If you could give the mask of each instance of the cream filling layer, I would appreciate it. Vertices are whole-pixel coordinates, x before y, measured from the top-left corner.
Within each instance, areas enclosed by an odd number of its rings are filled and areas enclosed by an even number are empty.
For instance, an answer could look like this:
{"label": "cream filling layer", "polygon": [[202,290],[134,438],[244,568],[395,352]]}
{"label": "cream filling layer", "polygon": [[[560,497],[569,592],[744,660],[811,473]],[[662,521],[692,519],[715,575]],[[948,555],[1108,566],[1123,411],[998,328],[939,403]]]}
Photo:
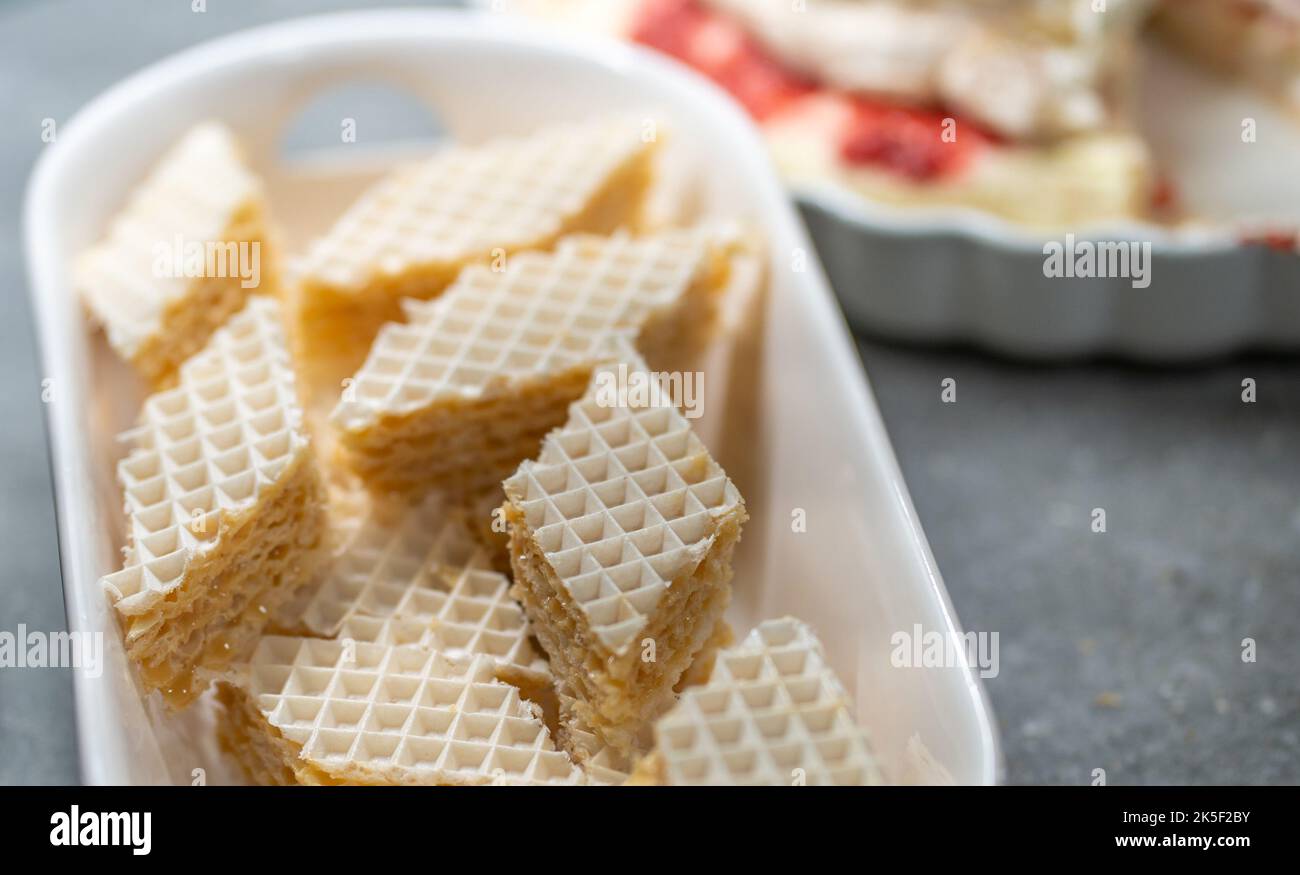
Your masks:
{"label": "cream filling layer", "polygon": [[1112,121],[1105,85],[1109,42],[1126,28],[1134,28],[1149,0],[1110,0],[1104,12],[1095,12],[1092,0],[1054,0],[1050,5],[1031,0],[977,0],[961,4],[916,0],[808,0],[798,4],[785,0],[702,0],[706,5],[738,22],[787,65],[838,89],[869,93],[906,102],[946,105],[1014,140],[1046,140],[1101,129]]}

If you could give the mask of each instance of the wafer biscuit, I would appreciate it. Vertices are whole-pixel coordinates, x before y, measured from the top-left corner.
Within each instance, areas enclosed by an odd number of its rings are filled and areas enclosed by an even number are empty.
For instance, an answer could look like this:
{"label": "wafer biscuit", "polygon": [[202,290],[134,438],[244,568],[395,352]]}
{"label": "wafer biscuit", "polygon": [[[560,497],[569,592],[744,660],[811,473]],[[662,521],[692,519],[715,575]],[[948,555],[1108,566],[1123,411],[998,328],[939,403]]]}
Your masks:
{"label": "wafer biscuit", "polygon": [[572,712],[605,743],[623,755],[636,749],[639,734],[673,702],[673,689],[713,635],[730,597],[731,556],[746,516],[742,497],[669,399],[604,391],[647,367],[626,349],[618,362],[597,367],[586,396],[571,406],[567,424],[547,435],[536,461],[526,461],[504,485],[516,598],[521,601],[558,682],[573,696]]}
{"label": "wafer biscuit", "polygon": [[308,634],[392,644],[416,643],[452,656],[481,653],[496,661],[500,675],[530,692],[550,683],[546,665],[531,643],[524,613],[508,594],[509,579],[492,568],[490,560],[460,512],[449,508],[441,496],[433,495],[413,506],[396,506],[371,499],[361,508],[350,508],[355,518],[323,578],[304,607],[298,624]]}
{"label": "wafer biscuit", "polygon": [[375,491],[423,491],[433,488],[464,497],[495,486],[536,449],[545,432],[563,422],[567,405],[581,395],[613,336],[635,336],[642,351],[657,364],[679,361],[704,344],[730,267],[729,238],[714,229],[679,229],[639,238],[621,234],[605,238],[582,235],[566,238],[553,253],[526,253],[511,258],[504,271],[470,266],[437,302],[406,301],[407,323],[391,323],[382,329],[366,362],[332,416],[348,465]]}
{"label": "wafer biscuit", "polygon": [[655,138],[646,136],[644,122],[634,118],[618,118],[553,126],[522,137],[441,150],[428,159],[397,168],[364,194],[294,266],[295,341],[301,363],[312,385],[328,384],[334,389],[361,364],[376,333],[383,324],[403,317],[399,301],[405,297],[428,299],[437,295],[468,265],[499,261],[523,250],[550,248],[561,236],[575,232],[605,233],[635,225],[651,177]]}
{"label": "wafer biscuit", "polygon": [[[621,784],[627,781],[638,759],[636,753],[619,751],[606,744],[583,720],[574,694],[561,684],[556,686],[556,743],[578,763],[592,784]],[[680,678],[676,690],[707,682],[712,672],[719,649],[732,643],[734,636],[730,626],[725,620],[720,620],[703,648]],[[643,737],[638,737],[635,747],[642,752],[649,749],[653,739],[647,730]]]}
{"label": "wafer biscuit", "polygon": [[740,645],[721,651],[708,683],[684,689],[678,703],[654,724],[655,750],[637,765],[631,783],[686,785],[878,784],[883,782],[871,752],[868,735],[856,722],[851,699],[826,661],[821,644],[806,623],[789,617],[762,622]]}
{"label": "wafer biscuit", "polygon": [[575,709],[577,701],[573,693],[561,684],[555,688],[558,706],[556,738],[557,746],[568,753],[583,771],[589,784],[610,785],[620,785],[626,782],[637,762],[635,755],[618,751],[604,743],[600,737],[587,726]]}
{"label": "wafer biscuit", "polygon": [[323,455],[320,427],[313,422],[310,410],[305,409],[302,414],[306,430],[312,436],[314,452],[327,498],[327,520],[323,543],[327,558],[311,583],[296,590],[292,597],[276,607],[265,629],[266,634],[310,634],[302,619],[308,607],[319,591],[336,558],[345,552],[372,510],[371,497],[355,483],[331,482],[331,474],[338,471],[337,466],[331,467]]}
{"label": "wafer biscuit", "polygon": [[276,299],[258,296],[213,335],[205,349],[180,367],[178,386],[147,398],[137,427],[121,436],[132,448],[117,467],[129,523],[124,569],[102,579],[124,629],[127,655],[138,664],[146,687],[160,689],[171,704],[184,705],[206,686],[202,671],[217,671],[246,654],[273,611],[311,579],[323,557],[325,526],[324,492],[302,424]]}
{"label": "wafer biscuit", "polygon": [[219,695],[225,708],[220,730],[222,744],[259,783],[348,784],[582,784],[583,776],[566,754],[555,749],[539,706],[523,697],[518,688],[497,678],[494,659],[482,654],[449,655],[419,646],[266,636],[239,678],[221,686]]}
{"label": "wafer biscuit", "polygon": [[77,258],[73,280],[92,317],[102,325],[112,349],[133,365],[152,388],[169,385],[179,364],[201,349],[215,330],[242,306],[249,293],[274,291],[275,279],[268,237],[268,214],[261,182],[244,165],[236,139],[224,126],[209,121],[192,129],[168,152],[111,223],[104,239]]}

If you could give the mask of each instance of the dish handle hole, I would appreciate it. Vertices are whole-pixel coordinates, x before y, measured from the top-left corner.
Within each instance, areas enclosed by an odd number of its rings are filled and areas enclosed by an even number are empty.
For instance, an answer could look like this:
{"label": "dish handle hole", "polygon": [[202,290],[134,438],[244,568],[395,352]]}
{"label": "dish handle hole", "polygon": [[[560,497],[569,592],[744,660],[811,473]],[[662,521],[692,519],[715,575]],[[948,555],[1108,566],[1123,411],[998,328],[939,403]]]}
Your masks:
{"label": "dish handle hole", "polygon": [[450,137],[450,129],[428,105],[400,87],[378,82],[355,82],[328,88],[309,99],[283,128],[279,140],[277,157],[280,162],[292,163],[345,148],[381,149],[436,142]]}

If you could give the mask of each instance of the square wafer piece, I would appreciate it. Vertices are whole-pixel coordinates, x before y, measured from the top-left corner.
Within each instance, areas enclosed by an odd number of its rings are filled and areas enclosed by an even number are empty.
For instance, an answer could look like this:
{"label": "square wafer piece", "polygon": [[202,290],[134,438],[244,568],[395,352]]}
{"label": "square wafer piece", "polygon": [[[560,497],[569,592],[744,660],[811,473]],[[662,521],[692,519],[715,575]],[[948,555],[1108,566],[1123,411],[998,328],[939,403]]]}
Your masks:
{"label": "square wafer piece", "polygon": [[586,396],[571,406],[567,423],[547,436],[535,461],[526,461],[504,485],[514,581],[513,594],[522,603],[558,683],[573,697],[572,714],[606,744],[623,754],[633,751],[650,721],[672,705],[675,687],[715,633],[730,598],[731,557],[746,515],[740,494],[668,398],[641,393],[608,391],[615,386],[632,387],[634,373],[647,374],[645,363],[628,354],[619,362],[599,366]]}
{"label": "square wafer piece", "polygon": [[221,685],[219,695],[225,708],[219,728],[221,745],[239,761],[255,782],[271,784],[579,784],[585,779],[566,754],[555,749],[539,706],[522,696],[519,689],[498,679],[494,659],[482,654],[452,656],[419,646],[270,636],[263,638],[241,677]]}
{"label": "square wafer piece", "polygon": [[262,184],[246,166],[233,135],[224,126],[210,121],[193,128],[168,152],[111,223],[105,239],[77,258],[73,280],[92,317],[103,326],[110,345],[155,389],[171,384],[178,366],[202,348],[214,331],[242,306],[249,293],[275,291],[275,278],[268,238],[268,215]]}
{"label": "square wafer piece", "polygon": [[147,398],[137,427],[121,436],[132,448],[117,467],[129,523],[124,569],[102,579],[124,630],[127,655],[138,664],[145,686],[160,690],[172,705],[182,706],[203,691],[205,672],[220,670],[247,653],[274,610],[312,579],[322,559],[326,522],[324,490],[304,431],[276,299],[258,296],[213,335],[207,347],[180,367],[178,387]]}
{"label": "square wafer piece", "polygon": [[449,147],[424,160],[397,168],[364,194],[293,268],[295,346],[311,387],[330,385],[336,395],[340,382],[360,366],[377,331],[384,323],[402,319],[401,298],[435,298],[467,265],[497,262],[522,250],[549,249],[561,236],[576,232],[609,233],[620,227],[635,227],[653,172],[654,138],[645,136],[645,122],[629,117],[555,126],[522,137],[497,140],[482,145]]}
{"label": "square wafer piece", "polygon": [[525,253],[511,258],[502,272],[479,266],[467,268],[444,295],[434,302],[406,301],[407,323],[391,323],[382,329],[367,360],[332,416],[348,466],[375,492],[419,492],[435,489],[463,497],[494,487],[524,459],[534,454],[544,433],[564,422],[566,406],[580,397],[614,336],[634,336],[646,357],[659,364],[677,364],[705,342],[730,266],[730,237],[712,228],[670,230],[646,237],[580,235],[565,239],[553,253]]}
{"label": "square wafer piece", "polygon": [[787,617],[761,623],[740,645],[720,651],[711,677],[705,685],[686,688],[677,704],[654,724],[655,750],[638,764],[630,783],[684,785],[873,785],[883,783],[865,730],[856,723],[852,701],[826,660],[822,645],[804,622]]}

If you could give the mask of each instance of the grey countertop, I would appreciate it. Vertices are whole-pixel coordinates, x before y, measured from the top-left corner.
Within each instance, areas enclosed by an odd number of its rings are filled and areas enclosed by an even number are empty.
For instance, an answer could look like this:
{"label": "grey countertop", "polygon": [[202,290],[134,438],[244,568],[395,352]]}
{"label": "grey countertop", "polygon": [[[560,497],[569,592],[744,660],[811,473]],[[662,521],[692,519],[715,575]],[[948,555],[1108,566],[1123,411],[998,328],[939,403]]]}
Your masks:
{"label": "grey countertop", "polygon": [[[967,630],[999,633],[1001,672],[987,684],[1000,725],[1011,782],[1088,783],[1094,769],[1105,768],[1107,783],[1295,783],[1300,781],[1300,679],[1294,667],[1300,621],[1300,361],[1248,359],[1169,371],[1116,366],[1029,367],[962,352],[922,351],[863,341],[860,348],[910,490],[957,611]],[[956,381],[956,403],[942,403],[939,384],[947,377]],[[1257,403],[1241,402],[1241,380],[1257,380]],[[1242,662],[1242,641],[1256,639],[1256,662]],[[1095,508],[1105,509],[1106,532],[1092,531]]]}
{"label": "grey countertop", "polygon": [[[958,612],[968,630],[999,633],[1001,673],[989,681],[1012,783],[1087,783],[1103,767],[1109,783],[1300,783],[1300,674],[1295,669],[1300,618],[1300,360],[1247,359],[1168,371],[1110,365],[1033,368],[962,351],[937,351],[864,341],[859,345],[914,499]],[[36,358],[21,255],[20,204],[26,177],[42,146],[42,119],[64,120],[105,86],[153,60],[211,36],[282,17],[357,5],[329,0],[210,2],[206,13],[191,12],[189,3],[0,0],[0,99],[9,120],[0,130],[0,407],[8,418],[0,434],[0,556],[0,630],[62,630],[64,622]],[[60,783],[78,780],[70,676],[62,669],[0,669],[0,783]],[[950,376],[957,383],[957,402],[941,403],[939,382]],[[1244,377],[1258,380],[1258,403],[1240,402]],[[1257,640],[1257,662],[1241,661],[1242,638]],[[1093,508],[1106,509],[1107,532],[1092,532]]]}

